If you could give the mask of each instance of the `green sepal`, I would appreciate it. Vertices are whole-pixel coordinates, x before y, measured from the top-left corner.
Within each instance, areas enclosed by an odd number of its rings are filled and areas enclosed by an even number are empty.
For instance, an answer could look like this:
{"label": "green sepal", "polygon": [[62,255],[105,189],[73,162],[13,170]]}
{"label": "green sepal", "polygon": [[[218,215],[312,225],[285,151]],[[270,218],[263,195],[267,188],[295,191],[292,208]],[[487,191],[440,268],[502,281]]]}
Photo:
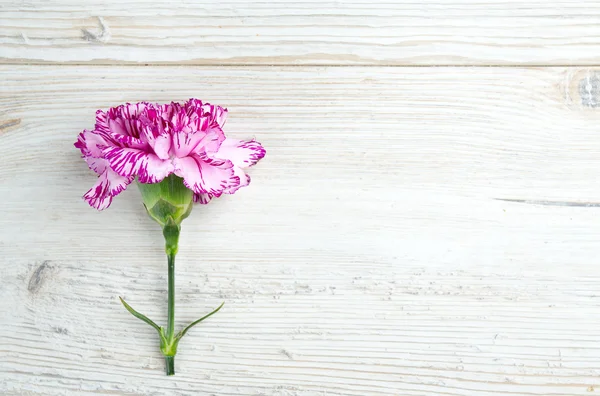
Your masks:
{"label": "green sepal", "polygon": [[162,226],[165,226],[170,218],[174,220],[176,224],[181,224],[182,221],[189,216],[193,207],[193,192],[183,184],[183,179],[173,174],[171,174],[160,182],[152,184],[137,183],[142,196],[144,205],[150,217]]}

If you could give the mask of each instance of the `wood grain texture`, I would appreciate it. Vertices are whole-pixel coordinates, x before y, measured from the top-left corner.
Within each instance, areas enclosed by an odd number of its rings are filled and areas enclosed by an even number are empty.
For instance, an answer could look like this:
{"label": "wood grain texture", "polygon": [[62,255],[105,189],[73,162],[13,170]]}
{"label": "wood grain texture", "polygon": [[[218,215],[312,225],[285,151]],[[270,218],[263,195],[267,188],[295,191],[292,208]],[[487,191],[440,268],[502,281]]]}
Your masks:
{"label": "wood grain texture", "polygon": [[237,64],[419,65],[592,65],[600,63],[600,3],[596,0],[564,1],[534,0],[447,0],[425,1],[403,0],[378,1],[352,0],[248,1],[244,0],[159,2],[144,0],[88,0],[83,8],[80,0],[5,0],[0,9],[0,58],[1,62],[148,63],[189,63],[207,65]]}
{"label": "wood grain texture", "polygon": [[[12,395],[62,395],[66,394],[331,396],[396,395],[589,395],[600,388],[600,325],[598,283],[600,145],[594,69],[451,68],[257,68],[65,66],[12,66],[1,66],[0,109],[0,249],[0,393]],[[79,199],[95,180],[72,145],[78,131],[92,125],[95,109],[126,101],[182,100],[194,95],[229,107],[228,135],[240,137],[255,136],[266,146],[269,155],[252,171],[253,183],[237,194],[196,209],[184,224],[177,266],[178,327],[226,301],[225,309],[189,333],[181,343],[175,378],[165,378],[156,335],[151,328],[130,316],[119,303],[118,295],[163,325],[166,317],[166,269],[160,232],[144,213],[136,188],[128,189],[103,213],[95,212]]]}

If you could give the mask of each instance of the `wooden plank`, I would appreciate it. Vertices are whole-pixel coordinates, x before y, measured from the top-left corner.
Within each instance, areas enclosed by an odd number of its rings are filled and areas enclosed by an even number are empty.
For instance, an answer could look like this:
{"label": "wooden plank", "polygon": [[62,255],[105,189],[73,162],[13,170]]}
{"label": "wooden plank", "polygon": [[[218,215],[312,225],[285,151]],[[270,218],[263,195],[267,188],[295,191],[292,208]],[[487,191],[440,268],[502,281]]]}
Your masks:
{"label": "wooden plank", "polygon": [[233,0],[184,2],[158,2],[143,0],[88,0],[85,7],[75,0],[35,1],[6,0],[0,9],[0,60],[5,63],[25,62],[122,63],[187,63],[205,65],[291,64],[366,65],[592,65],[600,63],[600,2],[593,0],[572,1],[528,0],[492,0],[477,2],[469,0],[437,0],[433,1],[393,0],[387,2],[302,0],[293,2],[285,0],[262,2]]}
{"label": "wooden plank", "polygon": [[[0,109],[0,241],[2,248],[0,268],[0,393],[31,395],[96,394],[178,394],[311,396],[352,395],[588,395],[600,386],[600,321],[598,298],[600,140],[598,136],[598,73],[586,69],[456,68],[253,68],[70,66],[1,66]],[[235,195],[196,209],[185,223],[177,267],[178,327],[225,301],[225,309],[189,334],[180,347],[175,378],[166,378],[153,330],[130,316],[118,303],[118,295],[163,324],[166,310],[166,272],[160,232],[145,216],[135,187],[122,194],[107,211],[98,214],[79,199],[94,179],[72,146],[77,131],[92,125],[94,110],[129,100],[179,101],[194,95],[230,107],[227,133],[237,137],[256,136],[267,147],[268,155],[253,171],[253,184]]]}

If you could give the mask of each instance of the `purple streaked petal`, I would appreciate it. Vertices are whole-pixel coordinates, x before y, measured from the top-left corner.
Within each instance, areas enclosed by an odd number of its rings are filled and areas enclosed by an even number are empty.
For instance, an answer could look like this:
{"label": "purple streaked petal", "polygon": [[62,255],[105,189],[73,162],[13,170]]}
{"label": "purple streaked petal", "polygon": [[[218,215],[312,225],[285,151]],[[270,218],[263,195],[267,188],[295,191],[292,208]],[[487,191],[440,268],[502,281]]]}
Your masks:
{"label": "purple streaked petal", "polygon": [[112,143],[111,145],[121,147],[134,148],[142,150],[146,149],[149,147],[147,143],[142,140],[138,138],[126,135],[112,133],[103,134],[104,138]]}
{"label": "purple streaked petal", "polygon": [[217,152],[222,144],[226,139],[225,135],[221,128],[213,124],[207,133],[207,135],[203,142],[201,142],[202,150],[199,149],[200,145],[193,151],[198,153],[202,152],[212,155]]}
{"label": "purple streaked petal", "polygon": [[203,103],[201,100],[192,98],[187,101],[184,105],[187,114],[191,117],[195,113],[202,117],[208,118],[209,124],[214,122],[222,129],[224,125],[227,117],[227,109],[217,105],[212,105],[209,103]]}
{"label": "purple streaked petal", "polygon": [[205,204],[204,205],[209,203],[213,197],[211,194],[205,193],[194,193],[193,198],[193,202],[201,204]]}
{"label": "purple streaked petal", "polygon": [[177,157],[182,158],[187,156],[194,150],[199,147],[200,143],[208,136],[205,132],[199,131],[190,133],[188,132],[179,131],[172,134],[173,138],[172,154]]}
{"label": "purple streaked petal", "polygon": [[[93,133],[101,137],[105,142],[105,146],[129,147],[143,149],[148,147],[147,143],[139,139],[139,132],[137,136],[131,136],[126,134],[115,132],[115,129],[107,126],[109,122],[115,122],[111,120],[107,120],[105,125],[101,122],[96,122],[96,127]],[[97,117],[103,117],[106,115],[99,111]]]}
{"label": "purple streaked petal", "polygon": [[108,121],[109,131],[114,134],[125,135],[129,135],[128,131],[124,124],[125,124],[126,121],[122,119],[118,118],[116,119],[109,119]]}
{"label": "purple streaked petal", "polygon": [[99,210],[105,209],[111,204],[113,197],[117,195],[126,189],[127,185],[133,181],[134,177],[123,177],[114,172],[110,168],[106,168],[99,176],[96,183],[83,197],[89,205]]}
{"label": "purple streaked petal", "polygon": [[145,147],[150,147],[154,152],[160,159],[166,160],[170,158],[170,152],[172,145],[172,140],[171,135],[165,132],[161,133],[156,133],[150,128],[146,127],[141,129],[141,140],[148,145]]}
{"label": "purple streaked petal", "polygon": [[239,184],[240,178],[234,174],[233,165],[228,161],[215,160],[201,155],[193,154],[187,157],[174,159],[175,170],[175,174],[183,178],[185,186],[197,193],[208,193],[219,197],[224,191]]}
{"label": "purple streaked petal", "polygon": [[74,146],[79,149],[84,157],[89,156],[96,157],[100,157],[104,148],[109,144],[104,137],[94,131],[85,130],[79,134]]}
{"label": "purple streaked petal", "polygon": [[214,128],[210,128],[206,132],[200,131],[191,133],[181,132],[177,132],[173,133],[173,147],[172,154],[177,157],[181,158],[193,154],[205,155],[207,153],[213,153],[217,151],[222,143],[225,139],[225,135],[219,127],[215,126]]}
{"label": "purple streaked petal", "polygon": [[96,123],[95,130],[109,134],[130,136],[136,138],[140,138],[140,129],[142,125],[140,118],[147,108],[153,106],[145,102],[133,104],[129,103],[108,109],[106,112],[99,110],[96,113]]}
{"label": "purple streaked petal", "polygon": [[248,186],[251,180],[250,176],[244,172],[245,171],[241,168],[236,166],[233,167],[234,173],[234,175],[238,177],[240,181],[239,185],[234,185],[224,191],[225,193],[229,194],[233,194],[239,189],[242,187]]}
{"label": "purple streaked petal", "polygon": [[96,117],[95,130],[107,133],[111,131],[110,130],[108,122],[108,113],[102,110],[97,110],[96,113]]}
{"label": "purple streaked petal", "polygon": [[166,133],[164,133],[158,136],[157,136],[152,147],[157,156],[161,159],[165,160],[170,158],[169,152],[170,152],[172,145],[172,136]]}
{"label": "purple streaked petal", "polygon": [[223,128],[227,118],[228,111],[227,109],[217,105],[212,105],[207,103],[202,106],[203,114],[210,114],[210,119],[218,124],[220,128]]}
{"label": "purple streaked petal", "polygon": [[137,176],[140,183],[156,183],[161,181],[167,176],[173,172],[174,168],[171,160],[162,160],[156,154],[150,153],[138,149],[122,148],[115,147],[104,150],[104,156],[108,161],[111,169],[120,175],[126,177]]}
{"label": "purple streaked petal", "polygon": [[90,156],[86,156],[88,157],[84,157],[84,159],[88,165],[88,167],[96,173],[100,175],[101,174],[108,168],[109,168],[110,170],[109,165],[107,160],[103,158],[97,158]]}
{"label": "purple streaked petal", "polygon": [[266,151],[259,142],[252,140],[248,140],[246,141],[226,138],[220,146],[218,151],[214,155],[215,158],[227,159],[233,163],[236,167],[245,168],[254,165],[265,156]]}
{"label": "purple streaked petal", "polygon": [[186,115],[187,119],[187,125],[180,129],[185,132],[189,132],[206,131],[212,123],[210,118],[194,112],[190,116]]}
{"label": "purple streaked petal", "polygon": [[134,104],[128,103],[117,107],[120,112],[121,116],[126,119],[137,119],[148,107],[152,107],[153,105],[147,102],[139,102]]}

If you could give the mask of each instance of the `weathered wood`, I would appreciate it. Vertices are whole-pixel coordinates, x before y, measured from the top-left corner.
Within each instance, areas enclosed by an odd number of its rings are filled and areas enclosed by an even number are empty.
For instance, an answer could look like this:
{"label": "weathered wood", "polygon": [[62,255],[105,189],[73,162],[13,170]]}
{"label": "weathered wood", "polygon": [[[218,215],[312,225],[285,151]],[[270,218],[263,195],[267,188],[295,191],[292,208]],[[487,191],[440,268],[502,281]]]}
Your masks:
{"label": "weathered wood", "polygon": [[384,2],[359,1],[285,0],[259,2],[246,0],[160,2],[144,0],[124,0],[120,1],[90,0],[85,2],[70,0],[5,0],[0,11],[0,62],[187,63],[209,65],[238,64],[425,65],[590,65],[600,64],[600,3],[595,0],[568,1],[528,0],[494,0],[475,2],[471,0],[442,0],[430,1],[396,0]]}
{"label": "weathered wood", "polygon": [[[456,68],[254,68],[51,66],[11,66],[1,66],[0,162],[0,279],[0,393],[26,395],[100,394],[165,395],[471,395],[588,395],[600,384],[600,325],[598,283],[600,144],[598,124],[596,73],[582,69]],[[223,310],[190,332],[181,343],[175,378],[165,378],[157,338],[152,329],[130,316],[120,304],[117,295],[163,325],[166,317],[166,266],[159,229],[145,216],[136,188],[124,192],[104,213],[97,213],[79,199],[95,179],[71,145],[80,129],[92,127],[94,109],[124,102],[182,100],[194,95],[230,107],[226,132],[234,137],[256,136],[268,149],[267,157],[253,170],[253,184],[235,195],[196,209],[184,224],[177,268],[177,318],[179,327],[226,301]]]}

